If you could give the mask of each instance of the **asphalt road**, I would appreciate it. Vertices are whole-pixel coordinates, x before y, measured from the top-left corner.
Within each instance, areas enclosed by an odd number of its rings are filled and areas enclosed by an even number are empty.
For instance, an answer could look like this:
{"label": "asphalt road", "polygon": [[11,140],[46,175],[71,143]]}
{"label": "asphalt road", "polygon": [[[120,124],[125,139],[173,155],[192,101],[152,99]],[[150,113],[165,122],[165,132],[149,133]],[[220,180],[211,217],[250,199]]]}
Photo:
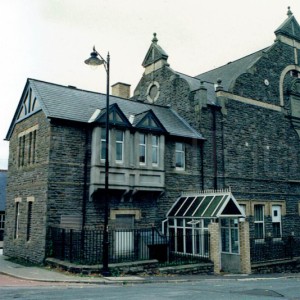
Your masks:
{"label": "asphalt road", "polygon": [[234,300],[250,300],[254,299],[259,300],[275,300],[279,299],[300,300],[300,278],[255,278],[233,279],[204,279],[199,281],[189,282],[180,282],[137,284],[113,285],[79,284],[54,283],[30,281],[12,278],[4,275],[0,275],[0,299],[22,299],[26,300],[45,299],[73,300],[82,299],[86,300],[93,299],[131,299],[129,300],[141,299],[150,300],[171,299],[180,300],[178,299],[191,300],[198,299],[213,300],[227,299]]}

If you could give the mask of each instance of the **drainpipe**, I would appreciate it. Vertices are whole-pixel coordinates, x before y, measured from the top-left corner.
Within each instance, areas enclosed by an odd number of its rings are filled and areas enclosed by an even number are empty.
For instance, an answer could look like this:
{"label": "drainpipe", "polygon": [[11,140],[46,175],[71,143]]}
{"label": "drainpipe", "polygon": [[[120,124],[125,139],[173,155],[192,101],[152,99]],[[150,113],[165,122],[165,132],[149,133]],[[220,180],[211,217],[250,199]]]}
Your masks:
{"label": "drainpipe", "polygon": [[88,165],[89,145],[89,129],[87,126],[85,129],[85,146],[84,165],[84,179],[83,190],[82,209],[82,222],[81,235],[82,233],[81,240],[81,250],[84,250],[84,230],[86,222],[86,206],[87,202],[88,182],[87,184],[88,176]]}
{"label": "drainpipe", "polygon": [[200,151],[201,149],[200,153],[201,159],[201,189],[204,190],[204,142],[201,142]]}
{"label": "drainpipe", "polygon": [[212,116],[212,138],[213,156],[213,186],[216,191],[218,187],[217,180],[218,167],[217,164],[217,150],[216,131],[216,108],[215,106],[211,106]]}

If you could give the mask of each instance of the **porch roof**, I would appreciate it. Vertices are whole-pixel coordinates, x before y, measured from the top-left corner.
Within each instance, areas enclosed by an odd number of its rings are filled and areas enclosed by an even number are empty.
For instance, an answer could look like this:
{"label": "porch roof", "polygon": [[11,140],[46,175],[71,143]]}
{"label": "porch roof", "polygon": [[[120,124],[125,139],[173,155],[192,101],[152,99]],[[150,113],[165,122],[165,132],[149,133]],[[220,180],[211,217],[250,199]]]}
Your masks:
{"label": "porch roof", "polygon": [[213,191],[193,193],[183,193],[175,202],[167,214],[167,218],[198,218],[196,219],[208,218],[213,219],[222,217],[225,218],[234,218],[245,217],[245,216],[238,203],[232,194],[228,189],[223,191]]}

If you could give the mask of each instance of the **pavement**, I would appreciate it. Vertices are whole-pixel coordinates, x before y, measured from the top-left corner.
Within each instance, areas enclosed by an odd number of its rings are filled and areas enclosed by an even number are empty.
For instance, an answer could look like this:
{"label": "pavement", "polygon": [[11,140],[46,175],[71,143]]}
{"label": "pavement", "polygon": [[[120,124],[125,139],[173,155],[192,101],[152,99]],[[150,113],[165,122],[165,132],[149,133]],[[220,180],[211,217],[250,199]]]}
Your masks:
{"label": "pavement", "polygon": [[241,274],[205,275],[201,274],[189,275],[171,275],[139,276],[121,276],[115,277],[89,276],[85,276],[63,272],[59,271],[55,269],[41,266],[27,266],[16,263],[12,261],[7,257],[3,255],[0,255],[0,274],[8,275],[17,278],[34,281],[47,282],[81,283],[92,284],[125,284],[132,283],[177,282],[187,282],[203,280],[222,280],[226,279],[237,280],[252,280],[273,279],[281,277],[285,278],[290,277],[300,277],[300,273],[296,273],[289,274],[285,273],[271,274],[255,274],[251,275]]}

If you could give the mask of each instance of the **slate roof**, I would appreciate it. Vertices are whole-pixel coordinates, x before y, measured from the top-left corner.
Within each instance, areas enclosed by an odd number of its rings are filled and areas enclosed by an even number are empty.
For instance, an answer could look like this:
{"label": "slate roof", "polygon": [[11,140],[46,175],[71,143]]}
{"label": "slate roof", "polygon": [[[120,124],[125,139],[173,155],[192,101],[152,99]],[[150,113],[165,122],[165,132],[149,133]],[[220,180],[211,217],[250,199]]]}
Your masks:
{"label": "slate roof", "polygon": [[232,193],[227,191],[220,192],[216,191],[213,191],[209,193],[198,192],[200,193],[185,193],[175,201],[171,208],[167,213],[167,217],[172,218],[193,218],[195,219],[227,217],[245,217]]}
{"label": "slate roof", "polygon": [[7,174],[7,170],[0,170],[0,211],[4,211],[5,210],[6,196],[6,192]]}
{"label": "slate roof", "polygon": [[222,80],[222,85],[225,91],[230,91],[230,87],[233,82],[242,74],[246,72],[253,64],[259,60],[265,50],[269,49],[267,48],[260,50],[245,57],[239,59],[217,68],[201,74],[194,77],[201,81],[207,82],[211,84],[216,84],[219,78]]}
{"label": "slate roof", "polygon": [[194,77],[178,72],[175,73],[181,78],[185,80],[186,80],[190,87],[191,91],[195,91],[200,89],[201,83],[202,82],[204,86],[207,90],[207,99],[208,103],[213,104],[215,104],[215,100],[216,100],[214,83],[205,81],[198,78]]}
{"label": "slate roof", "polygon": [[[106,108],[106,95],[102,94],[60,85],[33,79],[28,79],[27,83],[24,90],[25,91],[29,85],[37,98],[41,107],[47,118],[54,118],[68,120],[77,122],[88,123],[91,117],[94,113],[96,109],[102,110]],[[132,115],[136,115],[150,110],[151,109],[170,135],[196,139],[203,139],[202,135],[193,128],[169,107],[153,105],[113,96],[110,96],[110,105],[116,103],[128,119]],[[16,112],[6,138],[9,140],[16,120],[17,112]],[[18,109],[22,106],[19,104]]]}

